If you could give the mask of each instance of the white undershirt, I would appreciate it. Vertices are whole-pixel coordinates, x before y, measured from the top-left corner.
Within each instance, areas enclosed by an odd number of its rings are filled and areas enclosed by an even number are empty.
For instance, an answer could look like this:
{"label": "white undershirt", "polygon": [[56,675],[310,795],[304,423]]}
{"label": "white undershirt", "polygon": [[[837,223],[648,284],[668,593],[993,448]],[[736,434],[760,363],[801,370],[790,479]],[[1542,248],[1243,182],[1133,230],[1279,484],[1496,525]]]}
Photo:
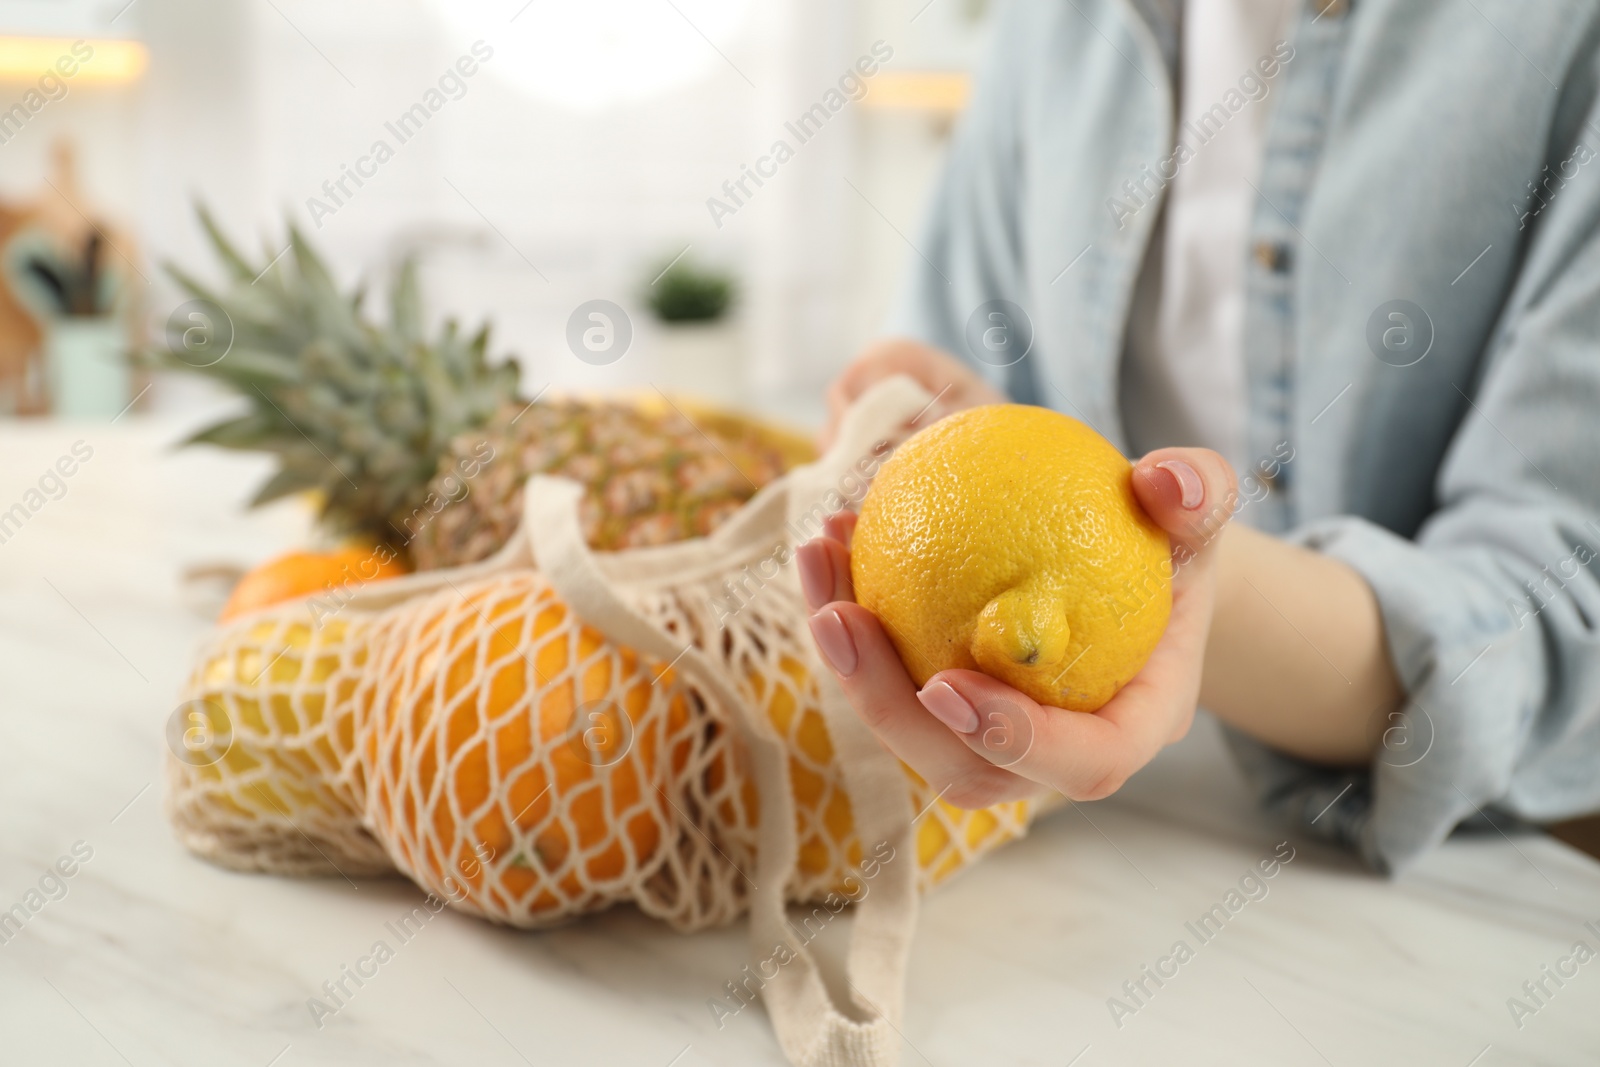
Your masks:
{"label": "white undershirt", "polygon": [[[1177,139],[1194,151],[1168,184],[1163,222],[1153,236],[1136,291],[1130,319],[1122,378],[1122,405],[1131,445],[1136,452],[1173,445],[1198,445],[1218,450],[1240,469],[1249,465],[1244,438],[1245,392],[1242,344],[1247,234],[1257,195],[1251,184],[1260,172],[1267,116],[1285,75],[1279,62],[1273,78],[1264,78],[1258,65],[1286,35],[1296,0],[1187,0],[1183,10]],[[1217,104],[1229,113],[1225,123],[1217,122]],[[1213,116],[1203,133],[1200,124],[1208,112]]]}

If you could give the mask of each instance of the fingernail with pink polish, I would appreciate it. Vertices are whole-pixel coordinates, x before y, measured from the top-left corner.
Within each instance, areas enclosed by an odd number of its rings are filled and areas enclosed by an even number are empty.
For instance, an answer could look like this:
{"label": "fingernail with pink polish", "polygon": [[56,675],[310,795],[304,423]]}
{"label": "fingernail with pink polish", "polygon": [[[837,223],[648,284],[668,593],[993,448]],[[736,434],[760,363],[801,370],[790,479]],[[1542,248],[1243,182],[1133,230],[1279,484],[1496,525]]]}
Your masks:
{"label": "fingernail with pink polish", "polygon": [[1199,507],[1204,499],[1204,484],[1199,475],[1191,465],[1182,460],[1172,459],[1158,463],[1156,468],[1165,470],[1173,476],[1180,490],[1180,505],[1187,510],[1193,510]]}
{"label": "fingernail with pink polish", "polygon": [[842,678],[847,678],[854,673],[858,664],[858,653],[852,637],[842,618],[837,611],[829,609],[810,617],[809,626],[821,654],[830,667]]}
{"label": "fingernail with pink polish", "polygon": [[811,540],[799,546],[796,555],[801,588],[808,607],[814,611],[833,599],[834,578],[831,560],[825,547],[820,540]]}
{"label": "fingernail with pink polish", "polygon": [[960,734],[970,734],[976,730],[979,724],[979,717],[970,703],[949,684],[941,680],[933,682],[916,694],[919,700],[927,710],[949,728]]}

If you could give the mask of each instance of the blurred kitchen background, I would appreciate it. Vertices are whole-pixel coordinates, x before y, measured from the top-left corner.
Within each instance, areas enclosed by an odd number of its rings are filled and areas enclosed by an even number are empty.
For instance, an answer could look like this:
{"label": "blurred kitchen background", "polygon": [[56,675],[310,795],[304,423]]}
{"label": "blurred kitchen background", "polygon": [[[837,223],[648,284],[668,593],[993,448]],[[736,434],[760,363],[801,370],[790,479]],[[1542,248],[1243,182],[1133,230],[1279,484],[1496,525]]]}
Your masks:
{"label": "blurred kitchen background", "polygon": [[[380,298],[399,260],[419,255],[430,318],[493,323],[495,349],[522,362],[525,391],[661,385],[807,424],[818,420],[826,382],[879,327],[897,286],[989,19],[984,0],[339,0],[0,0],[0,417],[43,415],[109,420],[133,402],[133,413],[178,416],[218,402],[204,382],[127,368],[117,354],[154,337],[184,299],[160,269],[170,260],[205,278],[220,277],[193,208],[203,200],[229,233],[263,260],[283,249],[286,217],[297,223],[349,284],[365,277]],[[709,320],[665,324],[650,309],[651,282],[671,260],[732,283],[729,310]],[[568,316],[594,298],[619,303],[631,316],[634,341],[621,361],[597,367],[576,358],[566,343]],[[893,56],[803,145],[788,128],[875,48]],[[402,145],[389,128],[481,41],[476,72]],[[796,150],[735,212],[715,220],[707,205],[782,138]],[[395,154],[336,202],[325,189],[383,139]]]}

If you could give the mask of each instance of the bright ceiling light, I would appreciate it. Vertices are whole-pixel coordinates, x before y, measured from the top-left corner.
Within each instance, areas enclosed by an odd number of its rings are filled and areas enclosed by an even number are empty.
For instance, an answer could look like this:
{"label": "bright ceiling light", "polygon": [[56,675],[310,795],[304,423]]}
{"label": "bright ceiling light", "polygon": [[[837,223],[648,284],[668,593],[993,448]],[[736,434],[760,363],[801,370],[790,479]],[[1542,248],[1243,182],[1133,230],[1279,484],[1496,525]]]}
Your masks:
{"label": "bright ceiling light", "polygon": [[591,109],[648,98],[722,70],[737,79],[726,57],[748,18],[752,0],[435,0],[435,11],[449,26],[471,39],[482,38],[496,50],[486,69],[538,99],[574,108]]}
{"label": "bright ceiling light", "polygon": [[77,39],[46,37],[0,36],[0,82],[35,82],[49,70],[61,76],[65,71],[56,65],[64,59],[76,70],[66,80],[72,85],[89,84],[122,84],[138,79],[148,65],[148,51],[141,42],[121,39]]}

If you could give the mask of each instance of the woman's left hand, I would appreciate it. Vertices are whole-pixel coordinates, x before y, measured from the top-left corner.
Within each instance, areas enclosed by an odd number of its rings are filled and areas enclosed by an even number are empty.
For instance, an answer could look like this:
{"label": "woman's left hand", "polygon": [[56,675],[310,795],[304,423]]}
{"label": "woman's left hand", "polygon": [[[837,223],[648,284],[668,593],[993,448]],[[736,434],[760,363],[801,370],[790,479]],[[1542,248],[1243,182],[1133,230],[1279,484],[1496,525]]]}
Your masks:
{"label": "woman's left hand", "polygon": [[797,555],[813,636],[856,711],[881,742],[957,807],[978,808],[1054,790],[1074,800],[1094,800],[1113,793],[1164,746],[1185,736],[1196,709],[1205,650],[1215,602],[1216,540],[1232,512],[1236,494],[1234,473],[1220,454],[1204,449],[1172,448],[1146,454],[1134,467],[1133,484],[1139,503],[1172,540],[1174,556],[1173,604],[1168,628],[1143,668],[1111,701],[1093,714],[1043,707],[1025,695],[979,671],[943,670],[918,691],[877,618],[853,601],[848,548],[856,517],[847,511],[830,517],[824,535],[801,546]]}

